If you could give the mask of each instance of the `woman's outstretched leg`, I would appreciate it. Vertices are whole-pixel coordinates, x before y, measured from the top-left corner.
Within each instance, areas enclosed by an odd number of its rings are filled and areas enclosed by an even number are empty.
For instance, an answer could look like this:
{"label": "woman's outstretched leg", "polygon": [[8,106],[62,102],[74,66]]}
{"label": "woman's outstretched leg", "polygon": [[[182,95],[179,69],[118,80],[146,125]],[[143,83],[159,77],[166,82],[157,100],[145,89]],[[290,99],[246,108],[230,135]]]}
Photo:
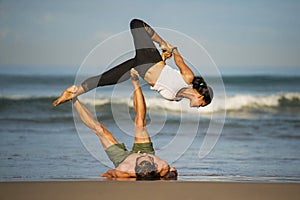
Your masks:
{"label": "woman's outstretched leg", "polygon": [[117,66],[107,71],[100,75],[89,78],[82,83],[81,85],[83,88],[85,92],[87,92],[97,87],[101,86],[114,85],[125,81],[129,79],[130,77],[130,69],[136,67],[136,63],[134,58],[129,60],[128,60]]}
{"label": "woman's outstretched leg", "polygon": [[66,89],[59,98],[55,100],[52,104],[53,106],[57,106],[70,100],[80,95],[100,86],[111,85],[112,85],[128,80],[130,77],[130,69],[134,67],[135,67],[135,59],[131,59],[107,71],[100,75],[92,77],[87,79],[80,85],[74,90],[74,86],[72,86]]}
{"label": "woman's outstretched leg", "polygon": [[[153,42],[154,41],[161,45],[164,44],[164,40],[147,24],[141,20],[135,19],[130,22],[131,33],[132,33],[136,51],[136,56],[132,59],[128,60],[121,64],[107,71],[100,75],[89,78],[83,82],[79,87],[78,85],[78,90],[74,92],[70,95],[70,92],[63,92],[59,98],[53,102],[53,106],[56,106],[70,100],[99,86],[112,85],[128,80],[130,77],[130,69],[135,68],[143,78],[149,68],[150,68],[157,63],[162,61],[162,58],[159,52],[156,48]],[[70,89],[69,87],[66,91]]]}
{"label": "woman's outstretched leg", "polygon": [[74,85],[71,86],[65,90],[63,92],[59,98],[58,98],[54,101],[53,101],[52,105],[56,107],[57,106],[76,97],[83,93],[84,93],[84,89],[81,86],[77,87]]}

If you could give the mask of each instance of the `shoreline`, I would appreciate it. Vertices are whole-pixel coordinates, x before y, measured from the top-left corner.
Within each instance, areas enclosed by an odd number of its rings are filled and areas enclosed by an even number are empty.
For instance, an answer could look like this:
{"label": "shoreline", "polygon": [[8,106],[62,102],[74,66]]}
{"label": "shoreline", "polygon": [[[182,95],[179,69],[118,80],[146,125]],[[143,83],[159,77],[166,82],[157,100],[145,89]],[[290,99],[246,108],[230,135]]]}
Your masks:
{"label": "shoreline", "polygon": [[239,199],[247,200],[248,199],[262,199],[266,200],[270,199],[274,200],[279,199],[287,199],[291,200],[300,198],[300,183],[280,183],[234,182],[206,182],[184,181],[140,181],[136,182],[120,181],[94,181],[54,181],[16,182],[0,182],[0,199],[32,199],[30,200],[39,199],[47,200],[58,199],[70,199],[74,200],[85,199],[125,199],[148,199],[220,199],[224,200],[228,199],[232,200]]}

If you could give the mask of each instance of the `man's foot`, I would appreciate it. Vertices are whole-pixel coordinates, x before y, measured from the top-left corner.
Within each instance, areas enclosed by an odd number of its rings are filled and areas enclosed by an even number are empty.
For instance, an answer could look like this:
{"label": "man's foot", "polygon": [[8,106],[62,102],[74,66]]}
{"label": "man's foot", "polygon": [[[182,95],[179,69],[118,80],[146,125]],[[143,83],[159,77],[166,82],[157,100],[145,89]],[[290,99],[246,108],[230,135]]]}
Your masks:
{"label": "man's foot", "polygon": [[162,60],[165,61],[170,58],[172,57],[173,50],[177,48],[177,47],[170,45],[167,41],[163,41],[160,46],[160,48],[161,48],[163,52],[162,53]]}
{"label": "man's foot", "polygon": [[58,99],[55,100],[52,104],[53,106],[57,106],[65,102],[70,100],[75,97],[76,97],[75,95],[78,89],[78,88],[74,85],[70,87],[65,90]]}
{"label": "man's foot", "polygon": [[165,61],[170,58],[172,57],[172,53],[167,51],[163,51],[161,57],[162,55],[162,60]]}
{"label": "man's foot", "polygon": [[139,74],[133,67],[130,71],[130,73],[132,80],[139,80]]}

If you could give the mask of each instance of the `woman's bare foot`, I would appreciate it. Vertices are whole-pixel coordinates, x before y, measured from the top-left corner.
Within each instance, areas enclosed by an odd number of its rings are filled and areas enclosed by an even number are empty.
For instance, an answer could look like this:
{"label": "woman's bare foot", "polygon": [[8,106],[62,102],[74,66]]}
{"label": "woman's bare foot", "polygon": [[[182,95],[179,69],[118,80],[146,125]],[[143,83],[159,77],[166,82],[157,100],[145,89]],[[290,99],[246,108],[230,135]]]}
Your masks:
{"label": "woman's bare foot", "polygon": [[167,42],[166,41],[166,45],[168,49],[169,49],[172,54],[175,48],[176,50],[177,48],[177,47],[172,45]]}
{"label": "woman's bare foot", "polygon": [[75,95],[78,89],[74,84],[73,86],[72,86],[68,88],[62,93],[60,97],[53,102],[52,105],[56,107],[57,106],[76,97],[76,95]]}
{"label": "woman's bare foot", "polygon": [[162,41],[161,45],[160,46],[160,47],[162,50],[163,51],[161,57],[162,55],[162,60],[165,61],[170,58],[172,57],[173,50],[177,48],[177,47],[171,45],[166,41]]}
{"label": "woman's bare foot", "polygon": [[160,45],[161,50],[166,51],[170,53],[172,53],[172,48],[170,48],[170,44],[166,41],[162,41]]}

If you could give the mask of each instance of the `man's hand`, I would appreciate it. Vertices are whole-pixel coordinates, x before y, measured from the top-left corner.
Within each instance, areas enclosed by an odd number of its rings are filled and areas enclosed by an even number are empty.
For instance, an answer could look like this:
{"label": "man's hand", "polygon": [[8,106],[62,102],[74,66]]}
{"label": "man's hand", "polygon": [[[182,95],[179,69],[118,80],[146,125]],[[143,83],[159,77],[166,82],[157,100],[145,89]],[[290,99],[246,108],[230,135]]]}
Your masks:
{"label": "man's hand", "polygon": [[106,173],[98,175],[101,177],[106,177],[108,179],[123,178],[135,178],[135,173],[131,173],[117,170],[115,169],[111,169],[113,170],[108,170]]}
{"label": "man's hand", "polygon": [[176,168],[175,167],[171,167],[168,171],[161,179],[164,180],[177,180],[178,173]]}
{"label": "man's hand", "polygon": [[178,175],[177,169],[175,167],[171,167],[170,170],[170,174],[171,172],[174,176],[175,177],[179,176]]}

